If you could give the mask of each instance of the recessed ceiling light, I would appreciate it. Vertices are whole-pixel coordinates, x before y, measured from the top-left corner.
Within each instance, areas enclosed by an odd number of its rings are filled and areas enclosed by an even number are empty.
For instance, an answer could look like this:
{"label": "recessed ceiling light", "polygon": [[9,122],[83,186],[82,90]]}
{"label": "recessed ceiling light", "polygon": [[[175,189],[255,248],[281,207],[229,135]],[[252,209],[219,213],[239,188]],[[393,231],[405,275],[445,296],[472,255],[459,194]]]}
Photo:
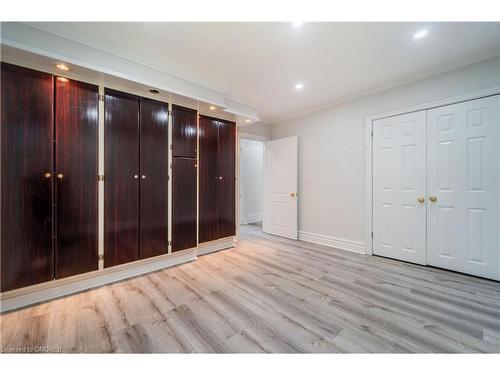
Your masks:
{"label": "recessed ceiling light", "polygon": [[297,28],[303,25],[303,22],[301,21],[294,21],[293,23],[292,21],[292,26],[296,28]]}
{"label": "recessed ceiling light", "polygon": [[296,83],[294,87],[295,87],[295,90],[302,90],[304,86],[303,83]]}
{"label": "recessed ceiling light", "polygon": [[428,34],[428,30],[421,30],[417,32],[416,32],[413,37],[415,39],[421,39],[427,36]]}
{"label": "recessed ceiling light", "polygon": [[212,105],[208,108],[213,111],[216,110],[216,107]]}
{"label": "recessed ceiling light", "polygon": [[57,77],[57,80],[61,82],[64,82],[65,83],[69,81],[67,78],[63,77]]}
{"label": "recessed ceiling light", "polygon": [[150,93],[155,94],[155,95],[160,93],[159,90],[154,89],[150,89],[149,91]]}
{"label": "recessed ceiling light", "polygon": [[66,65],[61,63],[62,64],[58,64],[57,63],[56,68],[63,71],[68,71],[69,69],[70,68]]}
{"label": "recessed ceiling light", "polygon": [[246,119],[246,120],[244,121],[248,123],[252,121],[250,119]]}

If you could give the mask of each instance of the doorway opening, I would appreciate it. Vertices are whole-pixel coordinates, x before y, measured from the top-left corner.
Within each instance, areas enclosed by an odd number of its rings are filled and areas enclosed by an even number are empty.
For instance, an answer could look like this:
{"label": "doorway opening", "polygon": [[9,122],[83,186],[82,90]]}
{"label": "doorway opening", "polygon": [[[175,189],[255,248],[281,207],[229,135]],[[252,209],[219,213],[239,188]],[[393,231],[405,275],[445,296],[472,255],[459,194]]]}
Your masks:
{"label": "doorway opening", "polygon": [[240,137],[240,142],[240,206],[240,224],[242,228],[262,230],[263,226],[264,204],[264,162],[265,142],[253,139]]}

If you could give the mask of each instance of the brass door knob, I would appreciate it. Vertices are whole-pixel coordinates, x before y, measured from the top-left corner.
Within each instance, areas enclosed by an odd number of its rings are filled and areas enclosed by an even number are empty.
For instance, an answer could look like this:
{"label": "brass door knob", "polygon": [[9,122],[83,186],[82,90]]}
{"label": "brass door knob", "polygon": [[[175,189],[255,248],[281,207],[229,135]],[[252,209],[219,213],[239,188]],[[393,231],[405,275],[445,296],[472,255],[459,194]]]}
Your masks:
{"label": "brass door knob", "polygon": [[52,177],[52,174],[50,172],[46,172],[44,175],[44,177],[48,179]]}
{"label": "brass door knob", "polygon": [[134,177],[134,179],[138,179],[140,177],[136,174],[132,177]]}
{"label": "brass door knob", "polygon": [[146,179],[146,175],[142,175],[141,177],[142,179]]}
{"label": "brass door knob", "polygon": [[291,197],[296,197],[297,195],[297,193],[293,192],[291,193],[290,194]]}
{"label": "brass door knob", "polygon": [[435,196],[431,196],[430,195],[429,200],[434,203],[435,202],[437,201],[437,197]]}
{"label": "brass door knob", "polygon": [[65,176],[61,173],[60,173],[56,175],[58,176],[56,177],[59,179],[61,179]]}
{"label": "brass door knob", "polygon": [[417,198],[418,202],[420,203],[424,203],[425,202],[425,198],[422,196],[421,196]]}

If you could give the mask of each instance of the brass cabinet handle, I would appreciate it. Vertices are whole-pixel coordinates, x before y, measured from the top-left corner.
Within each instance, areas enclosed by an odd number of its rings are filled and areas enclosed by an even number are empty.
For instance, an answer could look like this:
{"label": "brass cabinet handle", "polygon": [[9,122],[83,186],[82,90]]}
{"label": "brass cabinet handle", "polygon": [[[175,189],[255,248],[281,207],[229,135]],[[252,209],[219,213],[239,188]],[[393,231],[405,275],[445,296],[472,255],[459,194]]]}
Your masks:
{"label": "brass cabinet handle", "polygon": [[290,194],[291,197],[296,197],[297,195],[297,193],[293,192],[291,193]]}
{"label": "brass cabinet handle", "polygon": [[224,178],[221,176],[219,176],[219,180],[222,180]]}
{"label": "brass cabinet handle", "polygon": [[141,177],[142,179],[146,179],[146,175],[142,175]]}
{"label": "brass cabinet handle", "polygon": [[420,203],[424,203],[425,201],[425,197],[421,196],[417,198],[418,202]]}
{"label": "brass cabinet handle", "polygon": [[58,176],[56,177],[59,179],[61,179],[65,176],[61,173],[60,173],[56,175]]}
{"label": "brass cabinet handle", "polygon": [[430,195],[429,200],[434,203],[437,201],[437,197],[435,196],[431,196]]}
{"label": "brass cabinet handle", "polygon": [[133,177],[135,178],[133,179],[137,179],[140,177],[136,174],[135,173]]}
{"label": "brass cabinet handle", "polygon": [[50,172],[46,172],[44,175],[44,177],[48,179],[52,177],[52,174]]}

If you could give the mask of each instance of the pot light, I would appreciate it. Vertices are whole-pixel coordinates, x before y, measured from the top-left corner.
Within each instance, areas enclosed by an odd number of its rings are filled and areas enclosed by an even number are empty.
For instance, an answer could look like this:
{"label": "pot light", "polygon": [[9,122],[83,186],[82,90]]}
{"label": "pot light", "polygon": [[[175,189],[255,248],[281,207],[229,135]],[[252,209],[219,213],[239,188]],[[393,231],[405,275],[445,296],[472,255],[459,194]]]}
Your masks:
{"label": "pot light", "polygon": [[294,87],[295,87],[295,90],[300,91],[298,90],[302,90],[304,86],[303,83],[296,83]]}
{"label": "pot light", "polygon": [[151,94],[155,94],[156,95],[160,93],[159,90],[154,89],[150,89],[149,91]]}
{"label": "pot light", "polygon": [[69,80],[67,78],[63,77],[57,77],[57,79],[59,82],[63,82],[64,83],[69,82]]}
{"label": "pot light", "polygon": [[252,121],[250,119],[246,119],[246,120],[244,121],[248,123]]}
{"label": "pot light", "polygon": [[428,34],[428,30],[421,30],[417,32],[416,32],[413,37],[415,39],[421,39],[427,36]]}
{"label": "pot light", "polygon": [[216,110],[216,107],[212,105],[213,106],[211,106],[208,108],[212,111]]}
{"label": "pot light", "polygon": [[292,21],[292,26],[295,28],[297,28],[303,25],[303,22],[301,21],[294,21],[293,23]]}
{"label": "pot light", "polygon": [[57,63],[56,68],[63,71],[68,71],[69,69],[70,68],[66,65],[61,63],[62,64],[58,64]]}

